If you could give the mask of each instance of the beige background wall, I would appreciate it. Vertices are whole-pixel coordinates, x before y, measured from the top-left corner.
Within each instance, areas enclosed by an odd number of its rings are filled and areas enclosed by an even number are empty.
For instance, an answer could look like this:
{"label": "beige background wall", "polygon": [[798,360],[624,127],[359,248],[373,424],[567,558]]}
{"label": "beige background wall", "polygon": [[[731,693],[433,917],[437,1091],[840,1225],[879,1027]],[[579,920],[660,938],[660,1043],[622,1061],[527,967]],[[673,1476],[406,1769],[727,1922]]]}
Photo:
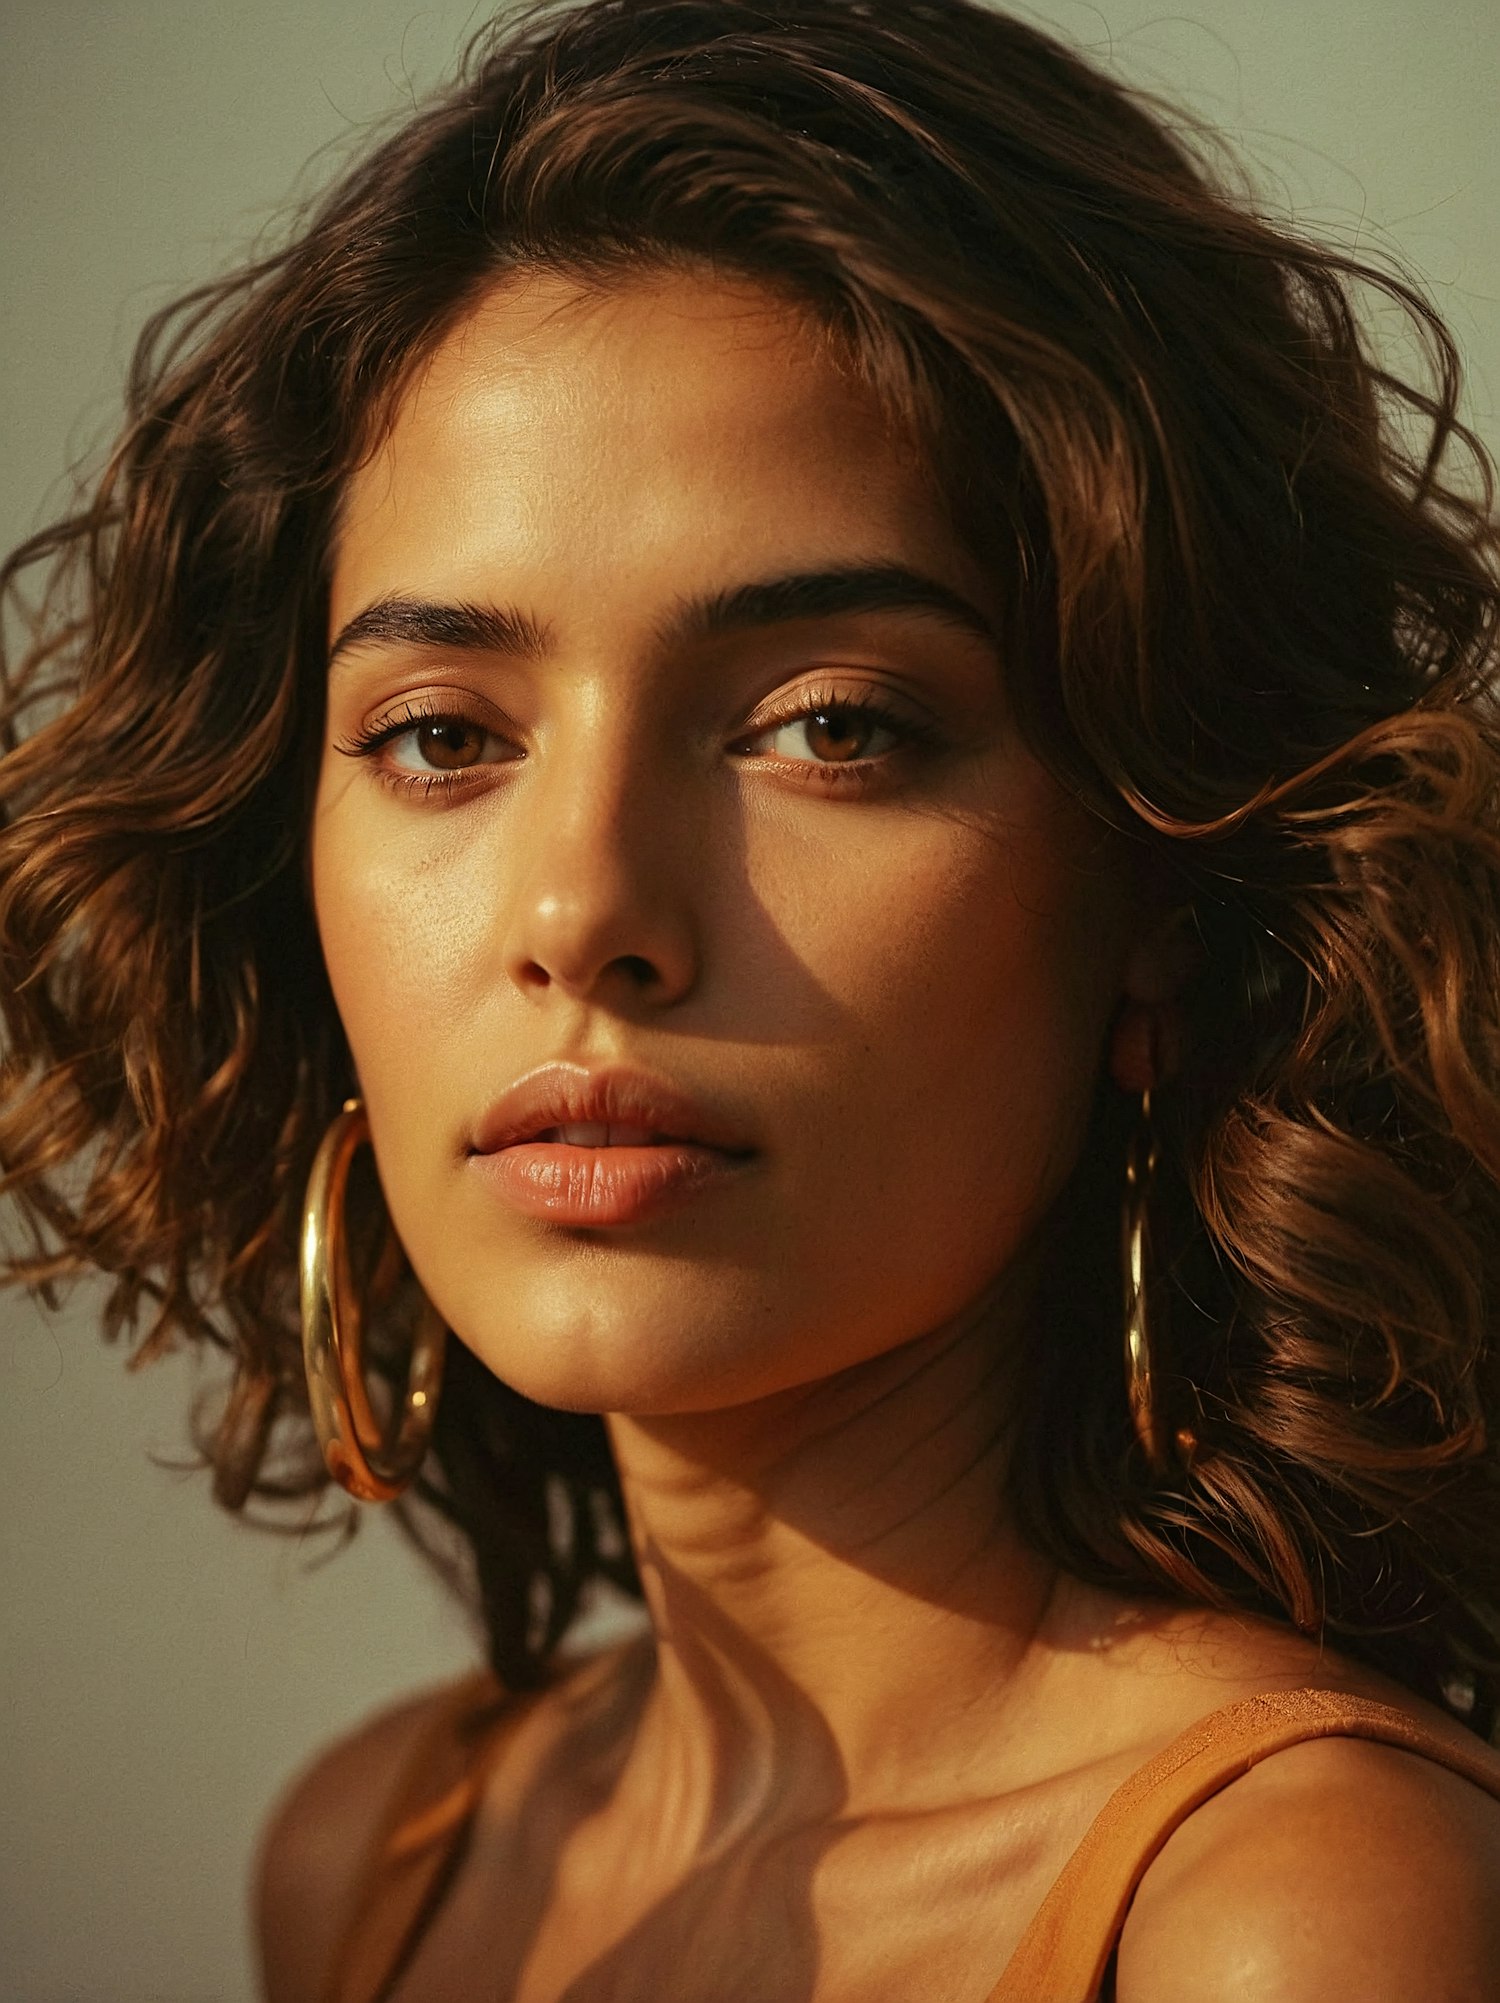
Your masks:
{"label": "beige background wall", "polygon": [[[149,1455],[180,1455],[191,1372],[181,1359],[134,1378],[95,1335],[96,1297],[80,1293],[58,1319],[0,1297],[0,1999],[8,2003],[245,2003],[254,1994],[242,1895],[254,1833],[283,1777],[319,1742],[392,1694],[465,1667],[478,1653],[464,1621],[377,1516],[344,1554],[315,1572],[295,1544],[246,1531],[214,1510],[202,1478],[156,1467]],[[108,434],[132,335],[152,306],[230,258],[276,207],[319,147],[340,146],[442,71],[483,8],[387,0],[8,0],[0,13],[0,357],[0,537],[8,546],[62,497],[62,470]],[[1450,316],[1473,367],[1471,412],[1500,444],[1500,159],[1493,128],[1500,77],[1500,7],[1483,0],[1190,0],[1185,19],[1131,0],[1053,0],[1038,13],[1128,76],[1189,100],[1238,139],[1306,222],[1350,238],[1395,245],[1418,267]]]}

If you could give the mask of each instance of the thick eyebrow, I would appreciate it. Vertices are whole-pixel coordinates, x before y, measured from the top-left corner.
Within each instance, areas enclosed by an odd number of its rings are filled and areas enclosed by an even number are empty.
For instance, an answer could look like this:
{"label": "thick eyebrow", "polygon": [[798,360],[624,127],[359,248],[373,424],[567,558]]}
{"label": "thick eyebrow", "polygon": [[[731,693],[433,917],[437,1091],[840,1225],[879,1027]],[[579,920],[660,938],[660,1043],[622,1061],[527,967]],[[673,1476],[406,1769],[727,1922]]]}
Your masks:
{"label": "thick eyebrow", "polygon": [[[831,568],[798,572],[680,599],[654,628],[653,639],[662,650],[731,631],[863,611],[918,610],[934,615],[998,651],[1001,644],[992,622],[964,596],[947,585],[900,564],[856,563]],[[545,658],[552,643],[547,628],[518,609],[465,602],[439,602],[390,594],[372,603],[343,626],[330,648],[329,665],[356,647],[387,645],[481,651],[533,659]]]}
{"label": "thick eyebrow", "polygon": [[372,602],[343,626],[329,650],[329,667],[353,649],[374,646],[411,646],[540,658],[549,650],[547,632],[518,611],[466,602],[439,602],[391,593]]}

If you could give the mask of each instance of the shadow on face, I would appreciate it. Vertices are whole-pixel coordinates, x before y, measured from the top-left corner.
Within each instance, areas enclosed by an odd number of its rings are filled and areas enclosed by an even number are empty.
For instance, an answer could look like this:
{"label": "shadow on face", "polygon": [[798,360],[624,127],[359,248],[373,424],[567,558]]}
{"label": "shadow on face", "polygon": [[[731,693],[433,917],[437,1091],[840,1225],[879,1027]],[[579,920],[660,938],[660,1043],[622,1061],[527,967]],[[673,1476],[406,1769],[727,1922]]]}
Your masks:
{"label": "shadow on face", "polygon": [[[1080,1141],[1135,919],[1121,860],[1017,737],[1007,714],[994,585],[957,538],[921,462],[803,314],[748,282],[665,274],[601,292],[538,273],[504,282],[449,332],[410,385],[388,432],[347,492],[332,582],[328,724],[314,824],[313,881],[323,950],[362,1084],[387,1201],[423,1284],[452,1327],[496,1373],[535,1400],[576,1409],[665,1414],[740,1404],[879,1356],[958,1313],[1004,1270],[1062,1185]],[[522,1203],[482,1143],[487,1115],[516,1082],[549,1063],[655,1079],[737,1143],[732,1172],[701,1177],[671,1202],[619,1216]],[[609,1145],[573,1146],[553,1134],[554,1186],[616,1172]]]}

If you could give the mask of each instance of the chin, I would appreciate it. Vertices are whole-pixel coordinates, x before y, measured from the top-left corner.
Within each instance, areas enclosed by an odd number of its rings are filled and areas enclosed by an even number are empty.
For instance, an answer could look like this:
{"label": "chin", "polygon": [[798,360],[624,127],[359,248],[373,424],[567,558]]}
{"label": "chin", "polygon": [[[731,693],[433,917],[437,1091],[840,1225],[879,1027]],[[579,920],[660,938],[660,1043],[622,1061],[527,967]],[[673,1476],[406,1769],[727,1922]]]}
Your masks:
{"label": "chin", "polygon": [[536,1403],[565,1411],[654,1415],[713,1410],[746,1403],[798,1375],[797,1365],[819,1351],[816,1314],[789,1313],[775,1277],[729,1261],[622,1255],[622,1248],[602,1248],[575,1240],[543,1247],[540,1256],[515,1247],[455,1261],[451,1242],[416,1252],[417,1273],[436,1309],[480,1362],[511,1388]]}
{"label": "chin", "polygon": [[531,1402],[561,1411],[653,1417],[708,1410],[742,1401],[738,1396],[726,1396],[722,1383],[712,1387],[687,1367],[677,1368],[657,1350],[649,1359],[628,1353],[602,1357],[595,1351],[540,1354],[534,1348],[509,1341],[487,1342],[482,1339],[467,1343],[487,1369]]}
{"label": "chin", "polygon": [[501,1323],[493,1313],[455,1313],[449,1323],[481,1362],[508,1385],[535,1403],[566,1411],[659,1416],[738,1403],[757,1394],[743,1357],[733,1357],[733,1343],[708,1345],[702,1335],[711,1318],[686,1326],[651,1313],[601,1312],[597,1305],[568,1313],[558,1305],[549,1313],[515,1312]]}

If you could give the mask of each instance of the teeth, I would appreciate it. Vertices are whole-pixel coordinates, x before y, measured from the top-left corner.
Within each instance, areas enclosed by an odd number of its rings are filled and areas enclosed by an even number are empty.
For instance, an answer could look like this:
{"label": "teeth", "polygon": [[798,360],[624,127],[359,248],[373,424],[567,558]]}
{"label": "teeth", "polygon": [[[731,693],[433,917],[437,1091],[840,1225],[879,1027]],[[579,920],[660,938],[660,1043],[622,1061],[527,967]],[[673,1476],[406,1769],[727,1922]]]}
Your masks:
{"label": "teeth", "polygon": [[594,1148],[609,1146],[638,1146],[651,1144],[655,1137],[650,1130],[638,1127],[592,1122],[576,1122],[552,1128],[538,1138],[576,1146]]}

